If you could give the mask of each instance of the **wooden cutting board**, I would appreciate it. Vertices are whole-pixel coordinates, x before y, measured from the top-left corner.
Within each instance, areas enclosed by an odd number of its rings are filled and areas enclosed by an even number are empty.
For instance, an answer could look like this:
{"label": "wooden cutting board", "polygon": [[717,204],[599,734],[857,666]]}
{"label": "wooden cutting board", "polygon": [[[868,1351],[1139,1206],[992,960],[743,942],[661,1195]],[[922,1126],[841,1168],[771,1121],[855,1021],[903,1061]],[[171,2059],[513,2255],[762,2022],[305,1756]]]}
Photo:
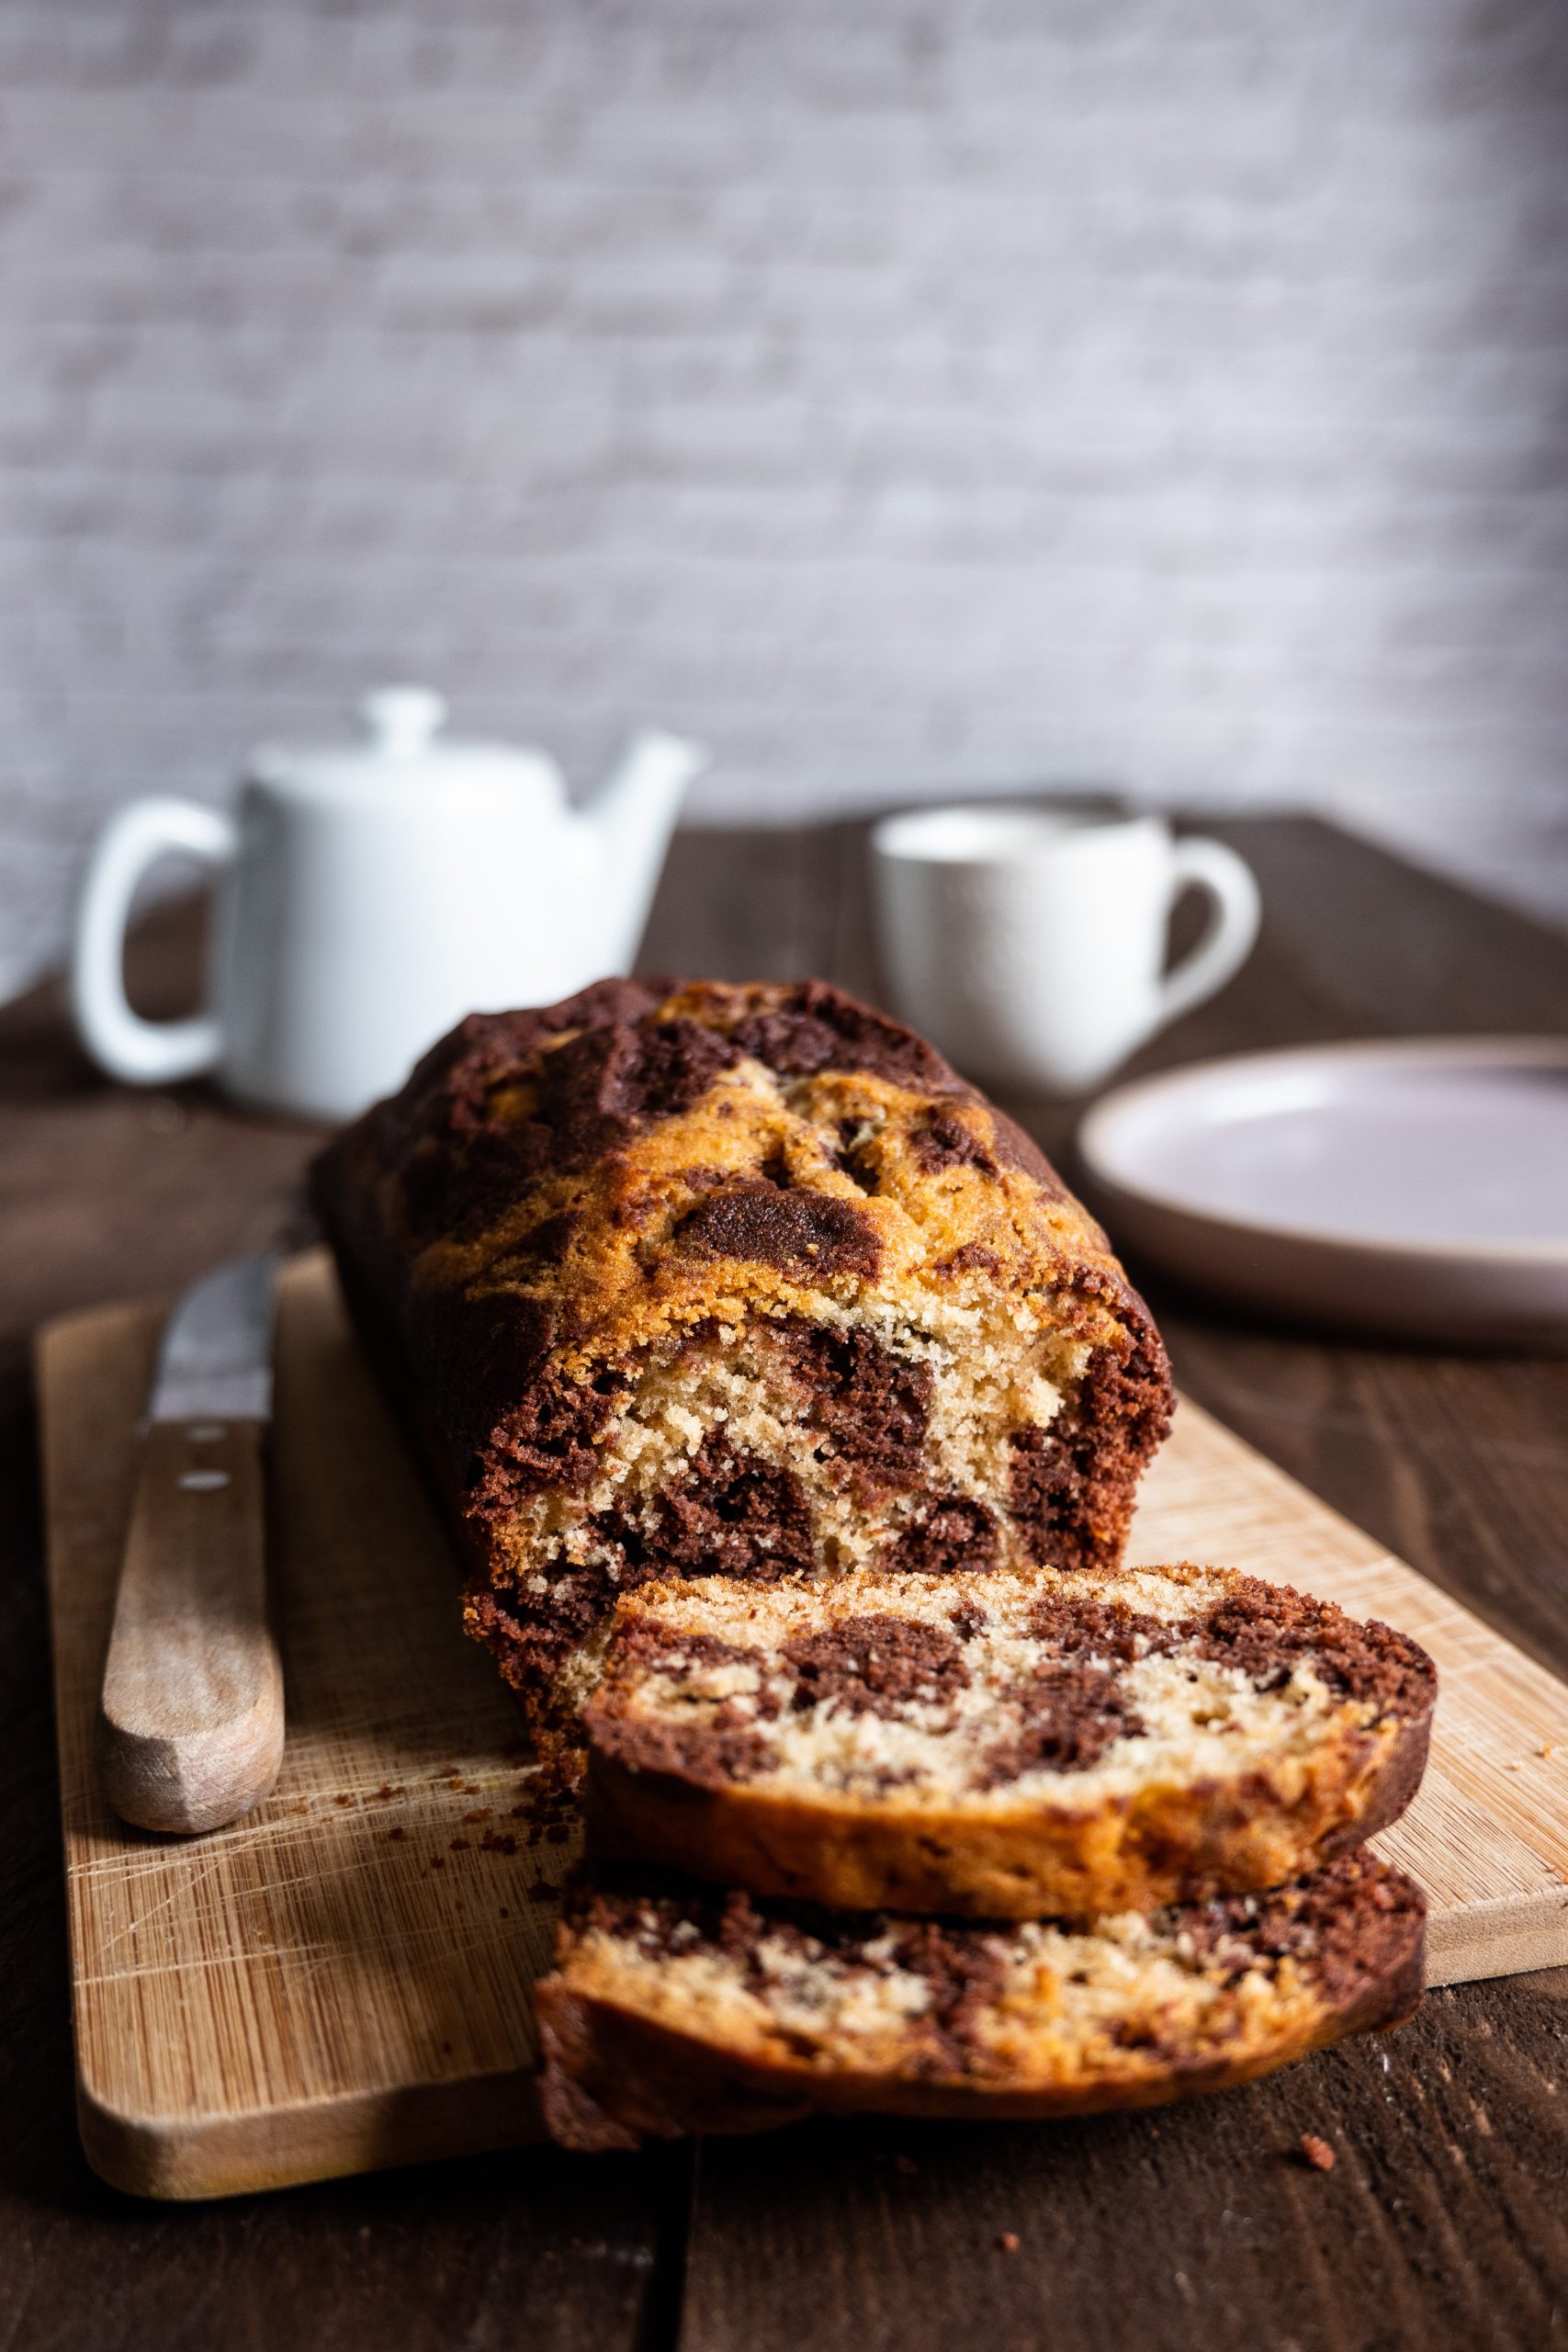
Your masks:
{"label": "wooden cutting board", "polygon": [[[118,2187],[164,2199],[217,2196],[513,2143],[537,2135],[530,1984],[548,1959],[555,1886],[572,1859],[565,1843],[530,1849],[519,1812],[531,1775],[513,1699],[459,1627],[454,1568],[441,1532],[346,1327],[328,1263],[318,1252],[293,1263],[280,1293],[272,1525],[289,1714],[287,1757],[274,1797],[232,1828],[182,1841],[127,1830],[105,1807],[93,1770],[93,1725],[141,1414],[162,1314],[154,1306],[117,1306],[58,1321],[40,1336],[39,1358],[80,2120],[89,2160]],[[1145,1483],[1133,1556],[1219,1560],[1294,1582],[1410,1631],[1438,1660],[1443,1683],[1431,1769],[1411,1814],[1379,1843],[1428,1890],[1432,1982],[1449,1982],[1568,1961],[1568,1690],[1203,1414],[1183,1402],[1171,1440]]]}

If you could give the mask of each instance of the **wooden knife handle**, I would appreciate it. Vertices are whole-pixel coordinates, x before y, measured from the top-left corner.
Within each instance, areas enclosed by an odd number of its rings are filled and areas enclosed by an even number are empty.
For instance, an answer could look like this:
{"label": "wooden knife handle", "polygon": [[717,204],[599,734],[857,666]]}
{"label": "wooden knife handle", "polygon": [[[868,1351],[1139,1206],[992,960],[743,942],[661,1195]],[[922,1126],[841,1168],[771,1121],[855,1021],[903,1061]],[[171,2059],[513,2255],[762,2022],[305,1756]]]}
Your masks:
{"label": "wooden knife handle", "polygon": [[100,1771],[107,1801],[125,1820],[152,1830],[190,1833],[226,1825],[269,1794],[277,1776],[284,1741],[283,1681],[267,1606],[262,1422],[154,1423],[147,1436],[134,1498],[103,1684],[98,1727]]}

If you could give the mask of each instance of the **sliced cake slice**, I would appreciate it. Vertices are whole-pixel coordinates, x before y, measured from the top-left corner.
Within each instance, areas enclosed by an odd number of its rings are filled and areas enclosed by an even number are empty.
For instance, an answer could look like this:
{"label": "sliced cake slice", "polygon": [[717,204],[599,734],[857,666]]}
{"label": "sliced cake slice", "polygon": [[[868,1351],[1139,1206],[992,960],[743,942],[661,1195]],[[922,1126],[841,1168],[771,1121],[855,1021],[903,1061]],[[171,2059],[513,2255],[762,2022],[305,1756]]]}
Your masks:
{"label": "sliced cake slice", "polygon": [[1423,1981],[1425,1899],[1407,1879],[1368,1855],[1354,1855],[1273,1894],[1099,1919],[1081,1932],[1045,1921],[996,1926],[824,1914],[736,1894],[611,1881],[581,1885],[561,1923],[556,1972],[537,1985],[546,2121],[558,2142],[587,2150],[632,2147],[644,2137],[761,2130],[823,2111],[873,2110],[953,2117],[1048,2117],[1153,2104],[1245,2082],[1354,2031],[1398,2024],[1417,2007]]}
{"label": "sliced cake slice", "polygon": [[1276,1886],[1359,1844],[1410,1802],[1426,1759],[1437,1681],[1431,1660],[1407,1635],[1233,1570],[1182,1565],[1091,1577],[1060,1571],[919,1574],[863,1570],[829,1584],[746,1585],[728,1578],[646,1586],[617,1604],[600,1686],[584,1711],[592,1814],[603,1844],[723,1883],[834,1906],[1003,1917],[1088,1916]]}

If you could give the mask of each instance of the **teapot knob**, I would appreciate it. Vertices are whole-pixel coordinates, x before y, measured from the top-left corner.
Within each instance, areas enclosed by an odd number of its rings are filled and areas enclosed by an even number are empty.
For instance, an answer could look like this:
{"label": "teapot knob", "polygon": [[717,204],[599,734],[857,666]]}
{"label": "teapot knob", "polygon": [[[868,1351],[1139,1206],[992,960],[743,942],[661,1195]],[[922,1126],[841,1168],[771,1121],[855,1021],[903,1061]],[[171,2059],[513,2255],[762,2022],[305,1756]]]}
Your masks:
{"label": "teapot knob", "polygon": [[359,705],[359,715],[373,751],[379,755],[400,758],[417,757],[424,753],[447,716],[446,699],[434,690],[413,685],[389,685],[366,694]]}

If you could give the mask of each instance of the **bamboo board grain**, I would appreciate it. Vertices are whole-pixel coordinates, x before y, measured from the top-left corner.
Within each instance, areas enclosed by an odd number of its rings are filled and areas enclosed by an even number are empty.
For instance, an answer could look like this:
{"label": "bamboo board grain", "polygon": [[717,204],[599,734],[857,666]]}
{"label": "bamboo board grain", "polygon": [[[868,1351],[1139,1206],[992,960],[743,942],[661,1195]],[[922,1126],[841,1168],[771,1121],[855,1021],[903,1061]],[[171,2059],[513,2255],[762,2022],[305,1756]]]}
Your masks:
{"label": "bamboo board grain", "polygon": [[[531,1772],[512,1699],[458,1627],[452,1566],[443,1537],[346,1328],[330,1270],[319,1253],[296,1261],[281,1283],[271,1513],[275,1578],[288,1688],[289,1739],[275,1794],[233,1828],[183,1841],[129,1831],[104,1806],[93,1768],[93,1720],[159,1310],[139,1304],[96,1310],[50,1326],[39,1351],[79,2111],[88,2157],[118,2187],[165,2199],[216,2196],[517,2143],[537,2135],[530,1985],[546,1961],[569,1844],[530,1849],[518,1815]],[[1410,1630],[1432,1650],[1443,1676],[1432,1767],[1413,1811],[1380,1843],[1428,1889],[1434,1983],[1568,1962],[1568,1690],[1187,1402],[1146,1484],[1132,1549],[1136,1559],[1209,1558],[1292,1581]]]}

